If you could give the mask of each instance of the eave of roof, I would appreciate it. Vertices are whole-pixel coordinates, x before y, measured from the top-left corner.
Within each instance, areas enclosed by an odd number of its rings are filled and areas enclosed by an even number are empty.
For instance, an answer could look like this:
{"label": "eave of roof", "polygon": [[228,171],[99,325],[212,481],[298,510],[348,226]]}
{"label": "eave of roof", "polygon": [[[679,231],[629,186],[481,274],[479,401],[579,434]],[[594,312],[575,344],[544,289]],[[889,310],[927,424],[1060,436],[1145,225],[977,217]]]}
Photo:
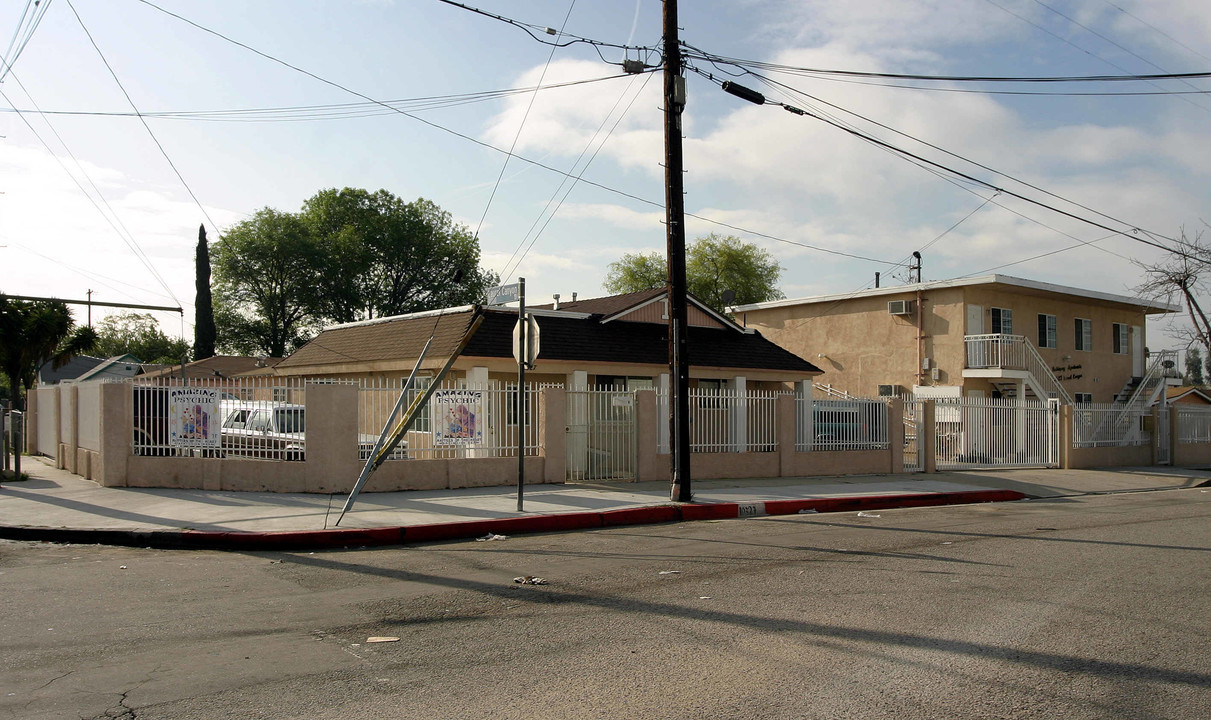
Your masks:
{"label": "eave of roof", "polygon": [[1178,305],[1134,297],[1114,294],[996,274],[984,276],[925,282],[917,284],[875,288],[848,293],[813,296],[736,306],[728,309],[734,313],[847,300],[859,298],[901,294],[919,291],[993,284],[999,284],[1119,304],[1142,309],[1148,314],[1179,312],[1182,308]]}

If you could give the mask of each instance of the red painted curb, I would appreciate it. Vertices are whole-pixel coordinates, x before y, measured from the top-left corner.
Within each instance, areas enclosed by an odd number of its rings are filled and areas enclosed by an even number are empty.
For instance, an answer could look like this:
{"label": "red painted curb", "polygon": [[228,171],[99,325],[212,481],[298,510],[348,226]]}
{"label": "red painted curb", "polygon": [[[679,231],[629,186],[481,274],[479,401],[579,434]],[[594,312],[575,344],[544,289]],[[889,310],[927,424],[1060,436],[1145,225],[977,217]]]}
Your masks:
{"label": "red painted curb", "polygon": [[492,533],[501,535],[552,532],[669,522],[728,519],[752,515],[784,515],[812,509],[820,513],[1026,500],[1028,495],[1008,490],[976,490],[955,492],[790,500],[756,501],[752,503],[728,503],[660,505],[614,510],[502,518],[398,527],[269,532],[70,529],[16,526],[0,527],[0,538],[73,543],[102,543],[122,546],[230,550],[296,550],[395,545],[476,538]]}

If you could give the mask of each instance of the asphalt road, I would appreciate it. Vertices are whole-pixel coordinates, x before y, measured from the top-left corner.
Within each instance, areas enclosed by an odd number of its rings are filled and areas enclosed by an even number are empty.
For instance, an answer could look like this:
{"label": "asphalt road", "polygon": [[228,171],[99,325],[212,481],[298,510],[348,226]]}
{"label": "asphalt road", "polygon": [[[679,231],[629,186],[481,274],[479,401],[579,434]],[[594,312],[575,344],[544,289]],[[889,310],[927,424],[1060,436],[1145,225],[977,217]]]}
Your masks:
{"label": "asphalt road", "polygon": [[[489,718],[1211,718],[1211,490],[1193,489],[975,506],[879,511],[879,517],[827,514],[640,527],[369,551],[235,554],[21,543],[0,543],[0,718]],[[513,577],[539,575],[548,585],[517,585]],[[397,642],[367,643],[371,636],[399,637]]]}

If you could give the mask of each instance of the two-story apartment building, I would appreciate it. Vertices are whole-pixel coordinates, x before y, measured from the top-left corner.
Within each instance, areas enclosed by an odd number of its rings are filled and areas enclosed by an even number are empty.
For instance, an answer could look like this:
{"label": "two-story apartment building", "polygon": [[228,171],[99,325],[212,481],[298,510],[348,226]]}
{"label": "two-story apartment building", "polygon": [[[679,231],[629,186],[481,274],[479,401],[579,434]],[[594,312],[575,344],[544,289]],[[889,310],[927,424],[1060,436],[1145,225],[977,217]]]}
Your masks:
{"label": "two-story apartment building", "polygon": [[738,306],[732,309],[740,325],[758,330],[766,337],[794,353],[808,357],[825,372],[816,381],[859,396],[918,394],[948,397],[1057,397],[1070,402],[1113,402],[1135,385],[1147,370],[1146,320],[1149,316],[1180,311],[1177,305],[1001,275],[988,275]]}

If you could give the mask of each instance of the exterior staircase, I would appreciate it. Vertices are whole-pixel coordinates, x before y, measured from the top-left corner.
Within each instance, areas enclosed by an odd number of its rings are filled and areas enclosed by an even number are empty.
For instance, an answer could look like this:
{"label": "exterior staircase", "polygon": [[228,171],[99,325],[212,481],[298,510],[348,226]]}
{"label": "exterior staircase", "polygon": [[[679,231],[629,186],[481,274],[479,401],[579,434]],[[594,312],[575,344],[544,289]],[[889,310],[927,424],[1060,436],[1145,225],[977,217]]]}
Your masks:
{"label": "exterior staircase", "polygon": [[998,334],[965,336],[967,361],[963,377],[983,377],[996,387],[1003,397],[1015,397],[1020,382],[1026,396],[1044,400],[1055,398],[1062,404],[1072,405],[1072,398],[1026,338],[1022,336]]}

